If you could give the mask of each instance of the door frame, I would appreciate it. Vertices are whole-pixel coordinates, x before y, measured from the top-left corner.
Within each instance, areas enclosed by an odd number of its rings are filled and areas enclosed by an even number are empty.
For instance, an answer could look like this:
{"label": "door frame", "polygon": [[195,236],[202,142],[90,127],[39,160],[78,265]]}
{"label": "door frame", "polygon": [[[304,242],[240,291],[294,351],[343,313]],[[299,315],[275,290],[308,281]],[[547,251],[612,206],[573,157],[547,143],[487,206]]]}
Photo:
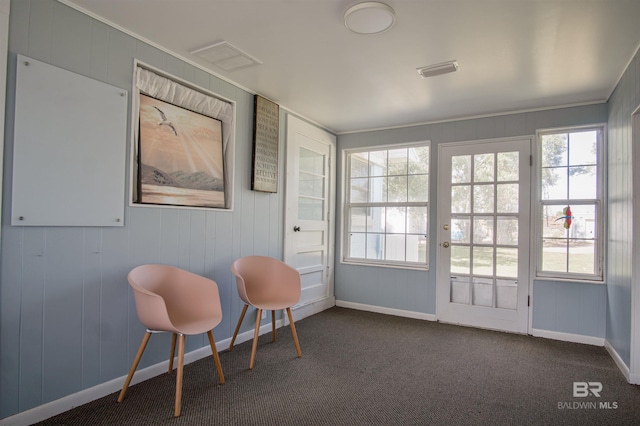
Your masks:
{"label": "door frame", "polygon": [[[443,148],[460,146],[464,146],[481,144],[502,143],[517,140],[528,140],[530,157],[529,164],[529,185],[527,189],[529,194],[530,211],[533,206],[533,199],[532,194],[534,181],[533,164],[533,143],[536,138],[532,135],[519,136],[474,140],[450,142],[442,143],[438,144],[438,154],[437,159],[440,163]],[[527,273],[523,278],[527,280],[526,287],[528,302],[526,308],[527,310],[526,333],[530,335],[532,330],[533,310],[533,281],[531,277],[533,249],[531,247],[531,238],[533,234],[533,216],[530,214],[526,228],[529,234],[529,252],[523,256],[523,260],[528,264]],[[441,230],[444,225],[442,214],[442,207],[439,203],[443,189],[443,185],[437,185],[436,200],[437,208],[436,215],[437,231],[432,237],[436,239],[436,265],[440,265],[443,261],[442,257],[441,236],[440,238]],[[438,284],[446,277],[445,268],[437,268],[436,273],[436,320],[440,321],[441,316],[440,309],[441,309],[439,301],[440,297]],[[440,169],[437,172],[437,178],[440,179]]]}
{"label": "door frame", "polygon": [[[9,23],[10,17],[10,0],[0,0],[0,28],[3,28],[0,32],[0,97],[1,101],[0,108],[0,189],[3,185],[3,159],[5,140],[4,142],[5,128],[5,115],[7,70],[8,54]],[[0,200],[0,216],[2,212],[2,204]]]}
{"label": "door frame", "polygon": [[[640,384],[640,279],[637,275],[640,258],[640,213],[640,201],[637,197],[633,197],[632,204],[632,221],[633,225],[632,234],[632,272],[631,293],[630,358],[627,381],[633,384]],[[637,146],[640,141],[640,107],[638,105],[631,115],[632,139],[632,148],[631,159],[632,165],[637,164],[640,159],[640,150]],[[640,170],[632,167],[632,188],[634,189],[640,185]],[[614,359],[617,362],[616,356]],[[624,369],[620,368],[625,373]]]}
{"label": "door frame", "polygon": [[290,240],[293,224],[296,218],[292,218],[288,204],[288,191],[292,190],[286,183],[298,178],[293,173],[289,158],[291,147],[290,143],[296,131],[305,133],[310,138],[329,146],[330,153],[328,178],[329,182],[328,207],[327,258],[328,273],[327,277],[328,297],[301,305],[296,305],[292,309],[297,320],[313,315],[329,308],[335,306],[334,276],[335,268],[335,231],[336,181],[337,177],[336,170],[336,136],[329,132],[317,126],[287,113],[286,120],[285,181],[284,186],[283,255],[285,263],[289,260]]}

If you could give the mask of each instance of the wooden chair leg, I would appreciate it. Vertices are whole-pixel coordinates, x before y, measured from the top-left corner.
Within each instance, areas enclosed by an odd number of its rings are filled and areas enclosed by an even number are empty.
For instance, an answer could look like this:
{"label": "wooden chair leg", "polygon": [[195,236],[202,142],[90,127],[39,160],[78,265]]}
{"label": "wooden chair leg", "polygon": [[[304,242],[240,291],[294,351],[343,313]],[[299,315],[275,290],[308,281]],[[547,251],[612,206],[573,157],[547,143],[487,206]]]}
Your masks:
{"label": "wooden chair leg", "polygon": [[181,410],[182,383],[183,376],[184,354],[185,342],[185,338],[184,334],[180,334],[178,340],[178,361],[176,381],[176,392],[175,405],[174,416],[176,417],[180,416]]}
{"label": "wooden chair leg", "polygon": [[240,329],[242,322],[247,311],[248,306],[249,305],[245,304],[241,313],[241,315],[238,322],[233,335],[228,351],[231,351],[238,333]]}
{"label": "wooden chair leg", "polygon": [[120,393],[117,401],[122,402],[125,396],[127,390],[135,372],[145,349],[149,340],[151,336],[151,334],[148,330],[143,337],[142,341],[139,347],[138,351],[131,367],[126,380]]}
{"label": "wooden chair leg", "polygon": [[272,310],[271,314],[272,324],[272,342],[275,342],[276,340],[276,319],[275,310]]}
{"label": "wooden chair leg", "polygon": [[220,383],[220,384],[224,384],[224,380],[225,381],[218,353],[212,331],[210,331],[206,334],[208,334],[209,341],[212,351]]}
{"label": "wooden chair leg", "polygon": [[293,337],[298,357],[302,356],[296,332],[294,322],[292,317],[291,308],[286,308],[287,312]]}
{"label": "wooden chair leg", "polygon": [[261,319],[262,309],[257,309],[256,322],[252,347],[252,351],[250,361],[249,369],[253,369],[255,360],[255,356],[257,349],[258,338]]}
{"label": "wooden chair leg", "polygon": [[177,335],[176,333],[172,333],[172,339],[170,355],[168,371],[168,374],[171,374],[173,369],[173,365],[175,354],[175,349],[176,345]]}

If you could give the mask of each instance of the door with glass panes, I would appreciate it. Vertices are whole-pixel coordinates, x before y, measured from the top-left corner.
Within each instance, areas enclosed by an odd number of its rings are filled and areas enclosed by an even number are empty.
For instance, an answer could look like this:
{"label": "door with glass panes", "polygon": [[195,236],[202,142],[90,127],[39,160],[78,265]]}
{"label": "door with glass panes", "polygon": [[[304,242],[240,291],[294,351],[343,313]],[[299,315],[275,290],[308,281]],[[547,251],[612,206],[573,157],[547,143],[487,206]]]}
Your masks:
{"label": "door with glass panes", "polygon": [[438,208],[437,316],[439,321],[513,332],[527,332],[528,314],[529,238],[530,216],[530,139],[521,138],[486,142],[443,144],[439,145]]}
{"label": "door with glass panes", "polygon": [[327,307],[335,305],[333,293],[333,220],[333,199],[335,192],[335,180],[332,174],[335,169],[335,136],[295,117],[289,115],[287,127],[287,162],[285,232],[285,262],[297,269],[301,277],[301,296],[297,306],[316,304]]}

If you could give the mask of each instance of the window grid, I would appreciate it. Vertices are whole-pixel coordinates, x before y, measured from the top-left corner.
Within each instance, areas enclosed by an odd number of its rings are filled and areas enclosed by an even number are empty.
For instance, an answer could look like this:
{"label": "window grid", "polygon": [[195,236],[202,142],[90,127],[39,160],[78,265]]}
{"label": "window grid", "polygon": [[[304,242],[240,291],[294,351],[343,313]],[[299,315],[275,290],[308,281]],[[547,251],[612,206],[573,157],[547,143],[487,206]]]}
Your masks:
{"label": "window grid", "polygon": [[[539,244],[536,276],[539,278],[596,281],[601,282],[603,278],[603,194],[604,190],[602,153],[604,148],[604,128],[600,126],[586,128],[566,129],[539,133],[540,174],[538,182],[539,190],[538,238]],[[563,225],[568,216],[563,211],[568,206],[571,211],[571,225],[567,228]]]}
{"label": "window grid", "polygon": [[[467,177],[457,176],[454,168],[451,185],[452,191],[457,191],[453,188],[469,187],[468,207],[451,215],[452,222],[458,220],[466,221],[468,225],[468,241],[455,241],[452,236],[452,249],[456,247],[465,248],[469,260],[468,269],[464,271],[460,270],[452,272],[452,279],[466,281],[470,283],[464,302],[451,299],[455,303],[460,303],[485,306],[507,308],[499,305],[498,294],[499,289],[507,283],[512,283],[517,277],[517,262],[515,266],[515,275],[499,261],[499,256],[518,249],[517,236],[515,241],[510,244],[500,241],[499,222],[511,219],[518,219],[520,214],[518,206],[515,210],[499,197],[501,185],[514,185],[519,186],[518,171],[514,177],[501,169],[499,159],[501,155],[514,155],[517,163],[517,153],[507,152],[492,153],[461,156],[457,158],[468,157],[469,173]],[[491,204],[484,206],[486,211],[480,208],[476,208],[476,195],[474,187],[492,187],[485,195],[490,194]],[[491,300],[476,300],[474,296],[474,289],[476,285],[491,285]],[[486,253],[490,251],[491,263],[490,270],[482,270],[482,266],[475,262],[476,254]],[[479,241],[480,234],[476,232],[477,225],[490,230],[490,241]],[[483,171],[481,162],[490,160],[491,166]],[[480,167],[476,169],[476,161]]]}
{"label": "window grid", "polygon": [[345,249],[343,260],[347,262],[373,264],[387,266],[400,266],[426,269],[428,265],[428,207],[430,146],[423,144],[371,150],[347,153],[347,161],[346,216]]}

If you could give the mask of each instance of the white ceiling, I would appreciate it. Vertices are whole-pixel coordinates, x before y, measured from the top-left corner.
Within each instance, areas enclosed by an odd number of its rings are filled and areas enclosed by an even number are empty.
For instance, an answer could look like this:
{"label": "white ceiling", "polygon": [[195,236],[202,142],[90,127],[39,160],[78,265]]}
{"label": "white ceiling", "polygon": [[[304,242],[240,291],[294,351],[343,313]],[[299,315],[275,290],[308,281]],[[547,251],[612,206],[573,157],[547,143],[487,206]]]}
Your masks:
{"label": "white ceiling", "polygon": [[[606,101],[640,44],[640,0],[385,0],[397,13],[396,25],[385,33],[367,36],[352,33],[344,27],[343,12],[358,0],[60,0],[140,37],[249,90],[259,94],[337,133],[383,128],[517,111]],[[223,39],[263,62],[258,66],[227,72],[189,53]],[[456,73],[421,79],[415,68],[455,59],[461,67]]]}

